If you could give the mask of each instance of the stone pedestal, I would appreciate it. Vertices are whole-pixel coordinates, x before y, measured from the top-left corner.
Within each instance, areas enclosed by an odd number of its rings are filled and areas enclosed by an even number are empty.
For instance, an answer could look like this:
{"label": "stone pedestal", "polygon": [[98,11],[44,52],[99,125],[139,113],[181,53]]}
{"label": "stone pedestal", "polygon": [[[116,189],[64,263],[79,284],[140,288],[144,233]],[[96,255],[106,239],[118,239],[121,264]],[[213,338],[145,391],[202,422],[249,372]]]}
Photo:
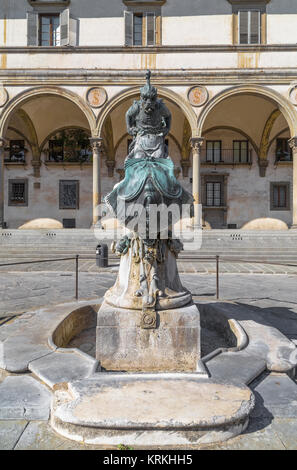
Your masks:
{"label": "stone pedestal", "polygon": [[143,327],[143,311],[119,308],[110,305],[104,302],[98,313],[96,337],[96,357],[100,362],[103,369],[115,371],[140,371],[144,372],[161,371],[190,371],[194,372],[198,370],[198,362],[200,358],[200,316],[197,307],[192,304],[176,309],[156,311],[156,321],[155,328]]}
{"label": "stone pedestal", "polygon": [[199,378],[194,374],[173,374],[167,378],[165,374],[111,374],[99,373],[87,379],[70,383],[56,390],[52,403],[51,416],[51,424],[55,431],[67,438],[93,445],[119,445],[124,443],[129,446],[156,447],[206,444],[223,441],[236,436],[245,430],[248,424],[249,415],[254,407],[254,395],[245,385],[229,384]]}

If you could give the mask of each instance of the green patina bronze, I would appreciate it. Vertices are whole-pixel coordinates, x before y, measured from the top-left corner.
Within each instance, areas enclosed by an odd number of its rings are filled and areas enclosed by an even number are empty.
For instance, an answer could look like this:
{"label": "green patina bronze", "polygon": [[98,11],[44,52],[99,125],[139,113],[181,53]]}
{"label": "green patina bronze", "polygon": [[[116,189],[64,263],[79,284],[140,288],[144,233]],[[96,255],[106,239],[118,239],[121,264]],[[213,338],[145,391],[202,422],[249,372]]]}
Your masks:
{"label": "green patina bronze", "polygon": [[147,209],[150,204],[165,204],[169,206],[174,203],[181,208],[182,204],[191,204],[193,200],[192,195],[185,191],[174,175],[174,165],[168,154],[168,150],[165,144],[165,136],[169,133],[171,124],[171,113],[161,99],[157,98],[157,89],[150,84],[150,74],[148,70],[146,84],[140,91],[140,100],[134,102],[125,115],[128,133],[134,137],[129,149],[129,153],[125,161],[125,178],[106,196],[105,201],[119,220],[125,224],[130,219],[125,215],[128,207],[131,215],[131,205],[137,204]]}

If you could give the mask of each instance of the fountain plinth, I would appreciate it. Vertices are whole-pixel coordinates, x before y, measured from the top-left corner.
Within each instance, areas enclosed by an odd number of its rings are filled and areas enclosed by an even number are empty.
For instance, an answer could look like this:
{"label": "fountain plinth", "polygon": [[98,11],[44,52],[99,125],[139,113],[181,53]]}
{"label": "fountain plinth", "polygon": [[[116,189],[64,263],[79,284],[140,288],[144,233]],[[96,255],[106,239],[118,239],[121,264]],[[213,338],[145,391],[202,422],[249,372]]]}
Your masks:
{"label": "fountain plinth", "polygon": [[[172,226],[180,216],[183,204],[191,204],[193,200],[192,196],[184,190],[175,177],[173,161],[169,158],[165,140],[171,126],[171,114],[163,102],[157,98],[157,91],[150,83],[150,72],[147,72],[147,83],[141,90],[140,100],[133,103],[126,115],[127,131],[133,138],[125,164],[125,177],[105,199],[113,214],[127,227],[131,226],[131,215],[137,213],[138,217],[134,230],[113,245],[113,249],[121,258],[119,272],[115,285],[106,292],[104,301],[98,313],[96,344],[96,356],[100,361],[102,367],[108,370],[143,371],[197,371],[200,354],[200,322],[198,308],[193,304],[191,294],[182,286],[178,273],[176,260],[183,244],[172,236]],[[154,211],[159,210],[161,218],[152,237],[151,222],[156,220]],[[173,205],[179,209],[168,218],[168,209]]]}
{"label": "fountain plinth", "polygon": [[[200,357],[200,325],[198,308],[192,303],[191,294],[183,288],[179,278],[176,263],[176,254],[169,248],[167,240],[158,241],[152,251],[156,255],[162,246],[164,253],[164,260],[153,256],[149,261],[140,255],[142,240],[134,237],[127,253],[121,257],[120,269],[116,283],[105,295],[105,300],[98,313],[97,332],[96,357],[100,360],[101,366],[108,370],[145,371],[196,371]],[[158,286],[158,291],[153,290]]]}

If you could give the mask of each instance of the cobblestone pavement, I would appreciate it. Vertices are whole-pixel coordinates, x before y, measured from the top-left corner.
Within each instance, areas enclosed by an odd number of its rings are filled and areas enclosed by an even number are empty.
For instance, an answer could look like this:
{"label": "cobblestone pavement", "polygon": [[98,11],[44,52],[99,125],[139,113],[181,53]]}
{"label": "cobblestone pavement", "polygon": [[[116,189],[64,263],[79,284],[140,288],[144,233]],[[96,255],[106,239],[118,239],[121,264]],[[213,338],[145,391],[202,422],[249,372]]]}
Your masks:
{"label": "cobblestone pavement", "polygon": [[[256,394],[256,407],[252,414],[249,426],[244,434],[221,444],[199,447],[204,449],[241,450],[252,450],[261,449],[274,450],[297,449],[297,387],[296,380],[283,375],[265,374],[251,385]],[[277,327],[288,337],[297,344],[297,316],[296,273],[268,274],[243,274],[231,272],[220,275],[220,298],[226,299],[249,305],[267,315],[267,322]],[[61,263],[61,271],[23,272],[12,271],[6,272],[0,271],[0,324],[21,313],[37,307],[72,300],[74,296],[75,276],[69,267]],[[56,434],[47,421],[0,420],[0,449],[53,449],[66,450],[101,449],[97,446],[86,446],[63,438]],[[102,297],[107,288],[113,284],[116,276],[116,266],[104,272],[86,264],[81,266],[79,278],[80,282],[80,299]],[[215,290],[215,274],[195,273],[186,272],[181,275],[182,282],[195,296],[214,300]],[[269,382],[272,378],[278,388],[274,393]],[[9,374],[0,370],[0,382]],[[284,377],[289,383],[289,387],[287,382],[283,382]]]}
{"label": "cobblestone pavement", "polygon": [[[75,295],[75,273],[69,271],[17,272],[0,272],[0,317],[5,317],[30,310],[34,308],[73,300]],[[266,308],[276,312],[275,317],[277,318],[277,311],[284,315],[287,310],[297,313],[297,303],[296,288],[297,276],[286,274],[259,274],[221,273],[220,278],[220,300],[231,300],[252,305],[262,309]],[[113,284],[116,277],[116,272],[102,272],[79,272],[79,299],[91,299],[102,297],[107,289]],[[214,299],[216,291],[216,274],[188,273],[181,273],[181,278],[185,286],[196,296]]]}
{"label": "cobblestone pavement", "polygon": [[[270,264],[251,262],[235,262],[221,260],[219,264],[219,269],[221,273],[268,274],[297,274],[297,264],[291,263],[290,265]],[[14,258],[0,259],[0,273],[13,271],[21,272],[58,271],[72,272],[75,271],[75,259],[43,263],[26,264],[22,264],[11,266],[1,266],[7,263],[17,263],[25,261],[32,262],[31,258],[26,259]],[[216,265],[215,261],[193,260],[188,260],[180,259],[178,262],[178,268],[180,273],[199,273],[210,274],[216,272]],[[115,259],[110,260],[108,268],[98,268],[94,259],[84,259],[82,256],[79,260],[79,272],[116,272],[119,266],[119,261]]]}

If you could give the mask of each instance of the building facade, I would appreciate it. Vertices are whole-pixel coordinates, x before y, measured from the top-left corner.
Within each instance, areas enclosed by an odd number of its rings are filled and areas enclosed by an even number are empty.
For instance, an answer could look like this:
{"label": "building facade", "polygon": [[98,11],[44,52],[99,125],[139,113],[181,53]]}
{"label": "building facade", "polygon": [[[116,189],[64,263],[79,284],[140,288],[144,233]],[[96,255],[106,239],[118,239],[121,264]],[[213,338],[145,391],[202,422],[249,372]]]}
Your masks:
{"label": "building facade", "polygon": [[197,204],[202,203],[204,228],[280,229],[297,228],[297,0],[182,0],[84,0],[0,0],[0,223],[2,228],[38,227],[41,219],[51,219],[65,228],[88,228],[97,222],[96,208],[101,199],[123,176],[124,162],[131,137],[126,132],[125,113],[137,97],[147,69],[152,70],[152,81],[172,114],[172,128],[167,140],[169,153],[176,166],[176,176],[187,190],[193,193],[196,209],[194,223],[198,221]]}

